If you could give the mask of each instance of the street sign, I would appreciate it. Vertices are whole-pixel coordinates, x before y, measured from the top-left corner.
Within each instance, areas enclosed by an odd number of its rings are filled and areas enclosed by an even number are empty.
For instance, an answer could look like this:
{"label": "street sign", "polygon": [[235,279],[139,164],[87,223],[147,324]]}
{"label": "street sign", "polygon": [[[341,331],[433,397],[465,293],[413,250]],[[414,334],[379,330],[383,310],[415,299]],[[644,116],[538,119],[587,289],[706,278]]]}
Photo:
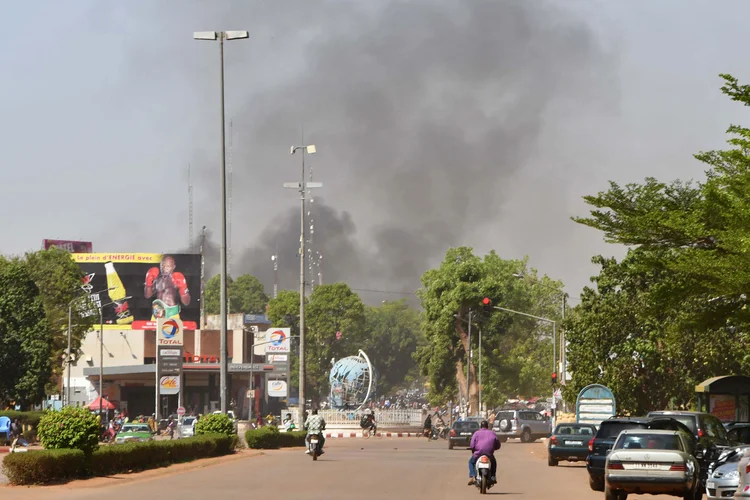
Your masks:
{"label": "street sign", "polygon": [[186,412],[185,408],[183,407],[178,407],[177,410],[177,415],[180,417],[184,416]]}
{"label": "street sign", "polygon": [[162,376],[160,379],[159,390],[160,394],[165,395],[174,395],[179,393],[180,389],[180,376]]}
{"label": "street sign", "polygon": [[608,388],[602,385],[596,384],[592,384],[581,390],[578,396],[576,404],[576,422],[598,425],[603,421],[608,419],[616,414],[616,401],[612,391]]}
{"label": "street sign", "polygon": [[285,381],[281,380],[269,380],[267,384],[267,390],[268,396],[275,397],[286,397],[287,393],[287,385]]}
{"label": "street sign", "polygon": [[265,354],[282,354],[290,352],[290,338],[291,332],[290,328],[271,328],[266,331],[266,335]]}
{"label": "street sign", "polygon": [[288,362],[288,355],[286,354],[269,354],[267,357],[267,362],[270,363],[284,363]]}
{"label": "street sign", "polygon": [[183,346],[183,322],[178,318],[158,318],[156,336],[158,346]]}
{"label": "street sign", "polygon": [[255,372],[286,372],[288,369],[288,363],[276,364],[244,363],[246,364],[228,364],[228,372],[240,372],[244,373]]}
{"label": "street sign", "polygon": [[246,397],[249,399],[253,399],[254,397],[254,393],[255,391],[251,389],[248,389],[246,393]]}
{"label": "street sign", "polygon": [[183,365],[183,350],[182,346],[172,347],[168,347],[158,346],[158,350],[157,359],[159,370],[162,375],[180,375]]}

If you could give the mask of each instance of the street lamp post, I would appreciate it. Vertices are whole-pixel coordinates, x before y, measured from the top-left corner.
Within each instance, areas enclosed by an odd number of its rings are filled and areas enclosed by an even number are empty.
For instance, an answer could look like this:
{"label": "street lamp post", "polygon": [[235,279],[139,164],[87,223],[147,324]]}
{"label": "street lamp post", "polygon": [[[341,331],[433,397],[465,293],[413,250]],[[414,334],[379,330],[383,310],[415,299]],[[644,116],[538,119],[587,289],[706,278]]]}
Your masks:
{"label": "street lamp post", "polygon": [[[100,344],[99,371],[99,415],[101,419],[103,407],[103,350],[104,352],[103,343],[103,308],[107,306],[117,304],[114,302],[110,302],[110,303],[99,305],[100,328],[99,337]],[[132,296],[127,296],[120,300],[127,300],[132,298]]]}
{"label": "street lamp post", "polygon": [[271,260],[273,261],[274,278],[273,297],[274,299],[277,298],[278,286],[278,252],[271,256]]}
{"label": "street lamp post", "polygon": [[305,362],[305,318],[304,316],[305,306],[305,194],[307,188],[318,188],[322,187],[322,183],[316,182],[306,182],[305,175],[305,153],[316,154],[316,149],[315,145],[308,145],[306,146],[291,146],[290,154],[295,154],[298,150],[302,151],[302,160],[301,181],[298,183],[283,183],[285,188],[299,189],[301,204],[301,220],[300,249],[299,253],[300,259],[300,346],[299,369],[299,398],[300,414],[304,413],[305,406],[306,402],[305,397],[305,383],[306,379]]}
{"label": "street lamp post", "polygon": [[[552,341],[553,349],[553,373],[557,374],[556,349],[556,321],[522,312],[509,309],[497,306],[493,306],[494,309],[513,313],[533,318],[538,320],[547,322],[552,324],[553,330],[553,337]],[[552,401],[553,409],[556,405],[555,398],[555,391],[553,388]],[[555,418],[554,411],[551,420],[552,429],[555,425]]]}
{"label": "street lamp post", "polygon": [[[479,390],[479,410],[481,413],[482,407],[482,331],[479,325],[475,325],[478,327],[479,335],[479,372],[478,376]],[[459,317],[457,314],[454,314],[454,318],[455,317],[468,324],[470,329],[472,324],[471,319],[467,320]],[[467,385],[467,399],[468,397],[468,383]],[[470,311],[470,319],[471,317],[471,309]]]}
{"label": "street lamp post", "polygon": [[224,40],[245,39],[249,37],[248,31],[230,31],[212,32],[194,32],[194,39],[214,41],[218,39],[220,47],[220,99],[221,121],[221,168],[220,173],[221,195],[221,219],[220,272],[220,396],[221,413],[226,414],[227,410],[228,351],[227,346],[227,238],[226,163],[225,124],[224,84]]}

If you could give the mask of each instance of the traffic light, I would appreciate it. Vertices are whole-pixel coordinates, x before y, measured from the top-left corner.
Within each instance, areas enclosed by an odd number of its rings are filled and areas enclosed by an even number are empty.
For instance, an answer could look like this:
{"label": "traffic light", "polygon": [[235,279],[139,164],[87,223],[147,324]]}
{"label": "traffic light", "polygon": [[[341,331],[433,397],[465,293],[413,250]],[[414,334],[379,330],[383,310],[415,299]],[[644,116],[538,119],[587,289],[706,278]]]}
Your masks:
{"label": "traffic light", "polygon": [[493,312],[494,310],[491,299],[485,296],[482,300],[482,309],[485,314],[488,314]]}
{"label": "traffic light", "polygon": [[557,383],[557,374],[556,372],[552,372],[551,377],[551,382],[553,386]]}

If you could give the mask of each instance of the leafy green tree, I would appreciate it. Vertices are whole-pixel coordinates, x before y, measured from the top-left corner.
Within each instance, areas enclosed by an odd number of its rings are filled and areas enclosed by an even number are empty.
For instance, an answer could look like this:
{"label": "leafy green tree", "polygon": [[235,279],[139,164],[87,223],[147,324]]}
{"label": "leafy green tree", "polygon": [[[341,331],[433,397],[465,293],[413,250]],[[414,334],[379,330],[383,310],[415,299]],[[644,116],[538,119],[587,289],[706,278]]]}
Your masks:
{"label": "leafy green tree", "polygon": [[469,348],[468,322],[471,309],[474,332],[471,339],[471,345],[475,356],[468,366],[471,380],[467,399],[472,413],[478,406],[478,329],[481,328],[483,336],[483,394],[488,405],[500,403],[509,395],[538,395],[549,386],[549,374],[552,367],[551,344],[551,329],[548,322],[540,322],[524,316],[493,309],[482,311],[482,298],[489,297],[494,305],[554,320],[558,319],[560,299],[562,295],[562,283],[538,276],[534,270],[528,270],[526,260],[503,260],[493,252],[483,258],[474,255],[470,247],[450,248],[439,268],[428,270],[422,277],[423,288],[419,292],[424,310],[422,326],[427,342],[415,355],[424,375],[429,376],[431,401],[438,403],[453,399],[460,390],[465,398],[467,359]]}
{"label": "leafy green tree", "polygon": [[45,385],[49,380],[51,372],[50,360],[52,340],[48,321],[45,314],[44,304],[27,265],[19,259],[7,259],[0,257],[0,346],[0,374],[0,402],[16,401],[25,407],[30,403],[38,401],[43,397]]}
{"label": "leafy green tree", "polygon": [[417,366],[412,357],[416,350],[418,345],[424,344],[424,338],[421,331],[419,313],[414,309],[409,307],[405,300],[385,302],[379,307],[367,307],[365,311],[365,339],[362,348],[367,354],[379,374],[378,385],[378,393],[385,394],[403,384],[409,374],[414,375]]}
{"label": "leafy green tree", "polygon": [[[228,313],[265,314],[268,300],[261,282],[254,276],[246,274],[240,276],[235,280],[227,275],[227,305]],[[220,306],[221,275],[215,275],[207,281],[204,294],[206,302],[206,314],[219,314]]]}
{"label": "leafy green tree", "polygon": [[195,433],[199,435],[202,434],[223,434],[229,436],[236,435],[234,423],[227,414],[210,414],[200,418],[196,425]]}
{"label": "leafy green tree", "polygon": [[40,297],[44,305],[45,313],[50,328],[51,348],[51,364],[52,372],[47,391],[51,393],[56,392],[62,387],[62,375],[66,367],[67,349],[67,334],[69,305],[74,313],[71,324],[71,356],[75,359],[83,338],[97,320],[96,315],[86,314],[88,307],[81,288],[83,273],[81,269],[72,259],[68,251],[53,247],[50,249],[27,253],[24,260],[40,293]]}
{"label": "leafy green tree", "polygon": [[[730,150],[698,153],[695,157],[709,166],[705,182],[694,184],[678,181],[664,183],[648,177],[643,184],[628,184],[624,187],[611,183],[608,191],[583,198],[593,207],[589,217],[573,219],[602,231],[606,240],[630,247],[628,255],[618,263],[614,259],[594,258],[603,269],[594,280],[597,289],[586,289],[569,325],[570,355],[573,379],[567,398],[572,399],[574,391],[588,383],[599,381],[614,387],[622,409],[638,413],[666,407],[688,407],[692,402],[694,385],[711,376],[728,373],[750,373],[750,356],[746,355],[750,320],[746,292],[750,283],[750,247],[746,236],[750,213],[750,129],[733,126],[728,129]],[[723,74],[725,84],[722,91],[735,101],[750,105],[750,88]]]}

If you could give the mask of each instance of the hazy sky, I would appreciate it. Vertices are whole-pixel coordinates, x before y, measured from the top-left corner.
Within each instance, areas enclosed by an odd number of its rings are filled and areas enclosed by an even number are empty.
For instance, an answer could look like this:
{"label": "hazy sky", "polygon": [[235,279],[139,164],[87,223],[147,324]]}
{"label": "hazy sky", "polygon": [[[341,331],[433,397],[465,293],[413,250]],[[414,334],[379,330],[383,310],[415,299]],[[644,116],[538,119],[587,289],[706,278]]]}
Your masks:
{"label": "hazy sky", "polygon": [[[0,253],[12,254],[39,248],[42,238],[93,240],[95,251],[176,251],[188,247],[187,168],[193,166],[195,234],[206,224],[215,240],[219,232],[219,118],[218,43],[193,41],[193,30],[248,29],[251,38],[225,44],[227,120],[232,120],[232,273],[255,272],[270,287],[273,279],[270,254],[277,245],[281,255],[281,288],[293,288],[298,275],[298,196],[280,185],[299,178],[299,157],[288,155],[304,124],[306,142],[316,144],[319,153],[309,159],[316,180],[324,183],[311,210],[316,219],[316,249],[324,254],[323,281],[342,280],[359,289],[414,291],[421,273],[439,262],[449,246],[462,244],[510,258],[529,256],[533,267],[564,282],[574,296],[596,271],[589,261],[594,254],[621,255],[623,249],[603,243],[600,233],[572,222],[569,217],[587,213],[581,197],[607,188],[606,181],[637,182],[650,175],[662,179],[701,178],[704,167],[692,158],[694,151],[723,147],[724,131],[730,123],[750,124],[750,112],[720,95],[718,73],[726,72],[750,81],[745,52],[750,3],[743,1],[511,2],[471,0],[359,1],[154,1],[102,2],[69,0],[65,2],[4,2],[0,40],[0,166]],[[362,293],[370,303],[399,296]]]}

